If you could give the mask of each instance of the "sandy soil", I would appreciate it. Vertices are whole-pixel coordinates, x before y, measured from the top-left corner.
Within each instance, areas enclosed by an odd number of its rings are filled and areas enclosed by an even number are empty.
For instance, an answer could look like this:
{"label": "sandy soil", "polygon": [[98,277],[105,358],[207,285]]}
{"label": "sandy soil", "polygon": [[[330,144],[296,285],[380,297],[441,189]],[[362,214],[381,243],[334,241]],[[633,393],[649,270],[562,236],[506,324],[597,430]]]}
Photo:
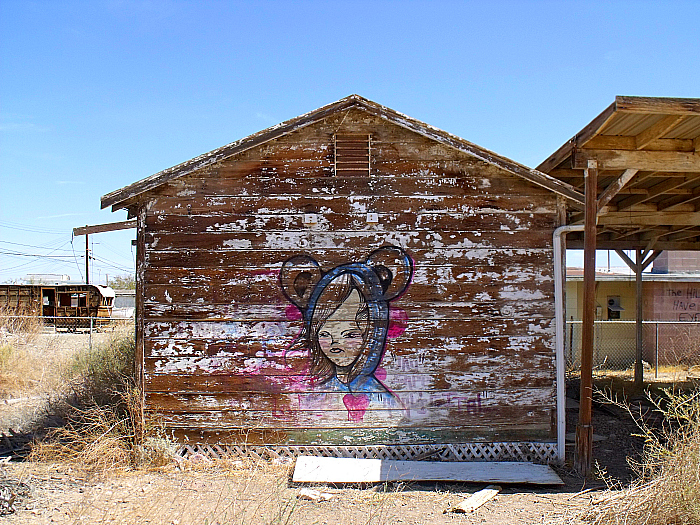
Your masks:
{"label": "sandy soil", "polygon": [[290,466],[267,465],[222,468],[217,466],[113,473],[106,473],[96,476],[62,465],[15,463],[4,468],[5,479],[21,480],[32,490],[17,512],[1,519],[6,524],[94,524],[251,524],[377,524],[509,524],[581,524],[575,517],[587,504],[590,493],[580,495],[568,488],[558,491],[517,486],[507,487],[493,500],[469,515],[453,513],[450,509],[484,485],[441,484],[378,485],[367,488],[314,487],[333,495],[330,501],[305,501],[298,498],[301,488],[288,482]]}

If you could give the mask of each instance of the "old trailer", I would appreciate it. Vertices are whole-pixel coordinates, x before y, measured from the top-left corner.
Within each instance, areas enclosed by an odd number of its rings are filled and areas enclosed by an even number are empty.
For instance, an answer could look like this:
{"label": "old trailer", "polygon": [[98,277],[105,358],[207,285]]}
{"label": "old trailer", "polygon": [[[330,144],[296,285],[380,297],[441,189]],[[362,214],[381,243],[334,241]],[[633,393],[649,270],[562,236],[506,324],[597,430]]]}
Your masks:
{"label": "old trailer", "polygon": [[57,328],[74,329],[90,328],[90,326],[108,323],[112,315],[115,292],[111,288],[98,285],[80,284],[59,284],[55,285],[33,284],[23,284],[19,285],[3,284],[0,288],[0,309],[4,315],[31,316],[39,316],[43,318],[45,324],[53,325]]}

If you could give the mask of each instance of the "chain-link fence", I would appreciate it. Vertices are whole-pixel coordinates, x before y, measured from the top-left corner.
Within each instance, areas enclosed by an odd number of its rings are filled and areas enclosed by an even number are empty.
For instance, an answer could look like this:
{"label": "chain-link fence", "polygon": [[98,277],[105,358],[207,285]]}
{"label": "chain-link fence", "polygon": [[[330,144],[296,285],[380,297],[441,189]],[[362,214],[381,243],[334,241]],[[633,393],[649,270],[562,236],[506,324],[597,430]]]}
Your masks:
{"label": "chain-link fence", "polygon": [[88,347],[92,350],[93,342],[93,335],[107,337],[109,332],[121,329],[130,329],[134,327],[134,317],[125,318],[119,317],[60,317],[17,315],[0,315],[0,346],[13,342],[23,342],[32,341],[39,337],[45,337],[64,333],[83,336]]}
{"label": "chain-link fence", "polygon": [[[650,321],[642,321],[642,358],[647,369],[652,368],[657,376],[660,369],[676,368],[688,370],[700,366],[700,322]],[[594,329],[593,368],[599,370],[620,371],[634,368],[636,349],[636,321],[595,321]],[[582,321],[568,321],[566,325],[565,354],[568,369],[576,370],[580,368],[582,328]]]}

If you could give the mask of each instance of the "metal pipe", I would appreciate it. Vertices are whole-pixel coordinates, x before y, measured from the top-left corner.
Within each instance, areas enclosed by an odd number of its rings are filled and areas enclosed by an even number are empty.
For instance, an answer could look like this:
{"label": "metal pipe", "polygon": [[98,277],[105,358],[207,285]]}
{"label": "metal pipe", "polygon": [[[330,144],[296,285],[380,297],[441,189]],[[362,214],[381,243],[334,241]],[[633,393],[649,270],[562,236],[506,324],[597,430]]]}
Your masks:
{"label": "metal pipe", "polygon": [[562,236],[573,231],[584,231],[584,225],[564,225],[555,229],[553,235],[555,304],[555,349],[556,371],[557,405],[557,458],[560,464],[565,461],[565,435],[566,431],[565,390],[564,322],[565,313],[563,299],[564,295],[563,288],[565,273],[562,262]]}

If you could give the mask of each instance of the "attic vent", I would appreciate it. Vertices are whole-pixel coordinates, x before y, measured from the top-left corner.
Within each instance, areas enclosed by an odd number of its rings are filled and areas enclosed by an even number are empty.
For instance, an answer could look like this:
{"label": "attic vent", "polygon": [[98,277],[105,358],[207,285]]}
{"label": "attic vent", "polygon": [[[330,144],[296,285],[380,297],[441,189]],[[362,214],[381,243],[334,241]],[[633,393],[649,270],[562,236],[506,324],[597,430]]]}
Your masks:
{"label": "attic vent", "polygon": [[334,166],[336,175],[345,176],[369,176],[370,172],[370,161],[371,135],[365,134],[336,134],[334,138],[335,165]]}

